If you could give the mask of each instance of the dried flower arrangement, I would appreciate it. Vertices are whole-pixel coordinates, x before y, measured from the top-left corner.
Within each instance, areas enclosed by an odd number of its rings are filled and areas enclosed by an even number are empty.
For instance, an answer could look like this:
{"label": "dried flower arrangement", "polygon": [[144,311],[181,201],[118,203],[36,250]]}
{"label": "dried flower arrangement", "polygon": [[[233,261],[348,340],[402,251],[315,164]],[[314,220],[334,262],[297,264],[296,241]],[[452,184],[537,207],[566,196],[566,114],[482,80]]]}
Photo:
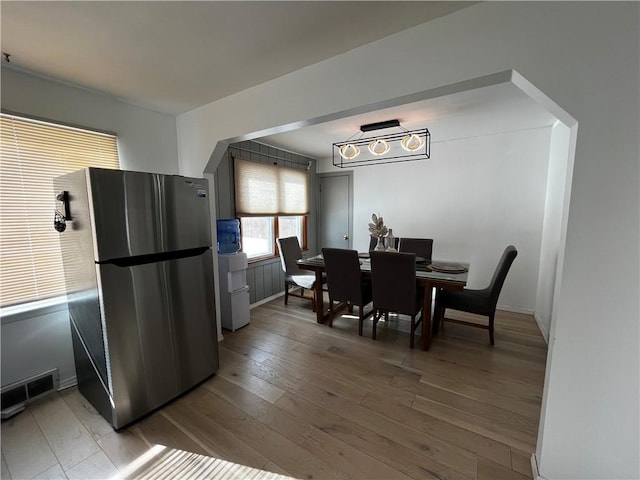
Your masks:
{"label": "dried flower arrangement", "polygon": [[372,213],[372,223],[369,223],[368,226],[371,237],[379,238],[383,237],[388,233],[388,229],[384,224],[383,217]]}

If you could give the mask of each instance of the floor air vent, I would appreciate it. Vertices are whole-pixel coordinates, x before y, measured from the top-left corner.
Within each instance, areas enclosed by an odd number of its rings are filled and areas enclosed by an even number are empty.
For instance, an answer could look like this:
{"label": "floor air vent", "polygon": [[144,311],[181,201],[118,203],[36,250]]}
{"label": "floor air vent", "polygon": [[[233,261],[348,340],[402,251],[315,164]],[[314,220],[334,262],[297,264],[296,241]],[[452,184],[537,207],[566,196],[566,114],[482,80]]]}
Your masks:
{"label": "floor air vent", "polygon": [[1,388],[1,405],[0,418],[3,420],[11,417],[22,411],[27,403],[47,394],[58,390],[59,384],[59,376],[58,369],[54,369],[6,386]]}

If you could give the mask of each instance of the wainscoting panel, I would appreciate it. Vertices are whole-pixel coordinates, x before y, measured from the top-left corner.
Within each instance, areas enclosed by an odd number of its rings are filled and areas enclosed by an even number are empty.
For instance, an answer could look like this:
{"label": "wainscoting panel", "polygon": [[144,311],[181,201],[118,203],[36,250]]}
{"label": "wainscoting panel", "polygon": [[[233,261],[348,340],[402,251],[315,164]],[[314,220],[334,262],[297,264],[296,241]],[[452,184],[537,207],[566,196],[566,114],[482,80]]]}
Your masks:
{"label": "wainscoting panel", "polygon": [[247,269],[246,278],[248,287],[249,285],[250,291],[250,303],[252,304],[256,302],[255,289],[255,267],[248,266],[250,267]]}
{"label": "wainscoting panel", "polygon": [[247,283],[250,288],[250,299],[251,305],[255,303],[284,291],[284,274],[281,268],[280,259],[276,259],[268,260],[249,265],[247,272]]}
{"label": "wainscoting panel", "polygon": [[272,294],[279,292],[284,290],[284,273],[281,266],[280,262],[271,264],[272,284]]}
{"label": "wainscoting panel", "polygon": [[261,266],[254,269],[254,286],[256,298],[259,300],[267,297],[269,295],[265,295],[264,286],[264,275],[265,267]]}

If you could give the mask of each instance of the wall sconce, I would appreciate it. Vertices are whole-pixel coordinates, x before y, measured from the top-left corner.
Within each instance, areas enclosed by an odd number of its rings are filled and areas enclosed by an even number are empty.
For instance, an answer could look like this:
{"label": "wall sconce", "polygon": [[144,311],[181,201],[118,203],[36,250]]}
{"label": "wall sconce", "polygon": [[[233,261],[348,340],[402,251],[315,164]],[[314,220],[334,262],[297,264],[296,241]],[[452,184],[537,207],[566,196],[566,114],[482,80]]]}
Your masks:
{"label": "wall sconce", "polygon": [[[409,131],[401,126],[399,120],[395,119],[386,121],[362,125],[358,137],[354,139],[357,134],[344,141],[333,143],[333,165],[340,168],[346,168],[360,166],[373,165],[426,159],[430,159],[430,133],[427,128]],[[398,132],[370,137],[365,136],[366,132],[397,127]]]}

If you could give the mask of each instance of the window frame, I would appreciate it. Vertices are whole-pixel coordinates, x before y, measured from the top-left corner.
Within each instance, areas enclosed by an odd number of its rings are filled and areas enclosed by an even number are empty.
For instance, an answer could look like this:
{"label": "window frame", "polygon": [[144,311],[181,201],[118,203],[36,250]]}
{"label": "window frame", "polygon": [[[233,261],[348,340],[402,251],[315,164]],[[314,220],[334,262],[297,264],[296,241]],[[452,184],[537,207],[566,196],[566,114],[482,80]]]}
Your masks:
{"label": "window frame", "polygon": [[[256,263],[261,261],[270,260],[277,258],[280,256],[278,245],[275,239],[279,238],[279,222],[278,220],[280,216],[272,216],[264,215],[266,216],[243,217],[239,217],[241,226],[242,224],[241,218],[272,218],[273,244],[274,255],[264,255],[247,258],[248,263]],[[301,247],[302,251],[308,251],[308,215],[280,215],[283,217],[301,217]],[[243,245],[243,238],[242,225],[240,230],[241,240],[241,245]],[[243,247],[240,251],[244,251]]]}

